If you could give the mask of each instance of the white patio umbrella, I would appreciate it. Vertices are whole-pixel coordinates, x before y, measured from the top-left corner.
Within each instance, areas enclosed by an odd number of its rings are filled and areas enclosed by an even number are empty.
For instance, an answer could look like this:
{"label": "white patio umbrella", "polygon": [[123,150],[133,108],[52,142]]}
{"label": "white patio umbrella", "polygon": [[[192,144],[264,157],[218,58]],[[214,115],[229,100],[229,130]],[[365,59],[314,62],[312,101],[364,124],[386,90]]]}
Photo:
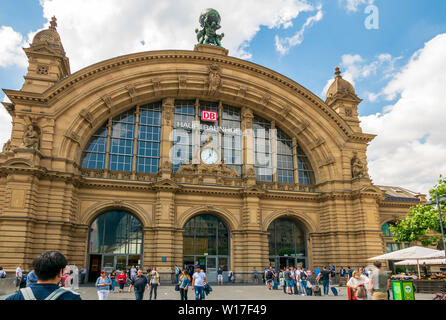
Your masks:
{"label": "white patio umbrella", "polygon": [[430,259],[446,259],[445,252],[441,250],[437,250],[437,252],[435,252],[426,256],[426,257],[423,258],[427,260]]}
{"label": "white patio umbrella", "polygon": [[434,254],[438,254],[438,250],[431,249],[417,246],[407,248],[403,249],[382,255],[370,258],[367,260],[416,260],[418,268],[418,275],[420,279],[419,260],[424,260],[426,256]]}
{"label": "white patio umbrella", "polygon": [[403,266],[416,265],[417,263],[417,261],[419,262],[419,264],[434,265],[446,265],[446,259],[429,259],[425,260],[406,260],[395,263],[395,265]]}

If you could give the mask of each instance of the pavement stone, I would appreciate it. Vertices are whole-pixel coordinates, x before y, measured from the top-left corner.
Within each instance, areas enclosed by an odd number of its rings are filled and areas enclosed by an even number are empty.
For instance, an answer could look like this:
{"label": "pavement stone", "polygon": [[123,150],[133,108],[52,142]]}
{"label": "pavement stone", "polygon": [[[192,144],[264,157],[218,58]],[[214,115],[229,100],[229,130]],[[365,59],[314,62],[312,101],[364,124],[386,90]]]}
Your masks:
{"label": "pavement stone", "polygon": [[[228,285],[218,286],[216,284],[212,285],[213,292],[205,298],[208,300],[295,300],[348,300],[347,287],[337,287],[339,295],[335,296],[330,292],[328,296],[313,296],[291,295],[284,294],[282,289],[276,290],[268,290],[264,285]],[[158,300],[180,300],[179,292],[176,292],[173,285],[165,286],[161,285],[158,289]],[[80,293],[83,300],[98,300],[97,289],[92,285],[81,285],[78,291]],[[134,292],[129,293],[127,286],[122,294],[117,291],[109,293],[108,300],[135,300]],[[432,300],[435,294],[426,294],[416,293],[416,300]],[[188,296],[189,300],[194,300],[195,296],[193,291],[189,289]],[[149,300],[149,293],[146,289],[144,296],[144,300]],[[6,298],[6,296],[1,296],[0,300]]]}

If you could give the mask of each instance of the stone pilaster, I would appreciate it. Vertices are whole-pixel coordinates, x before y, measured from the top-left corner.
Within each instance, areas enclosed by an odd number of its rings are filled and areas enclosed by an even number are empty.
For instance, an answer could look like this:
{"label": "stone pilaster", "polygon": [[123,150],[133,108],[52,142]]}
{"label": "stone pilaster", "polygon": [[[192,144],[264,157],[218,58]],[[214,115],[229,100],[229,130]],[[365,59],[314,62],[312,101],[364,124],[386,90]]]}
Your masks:
{"label": "stone pilaster", "polygon": [[161,139],[160,162],[159,174],[162,179],[170,179],[172,174],[172,163],[171,159],[172,143],[171,136],[173,131],[174,111],[174,98],[167,98],[162,100],[162,116]]}

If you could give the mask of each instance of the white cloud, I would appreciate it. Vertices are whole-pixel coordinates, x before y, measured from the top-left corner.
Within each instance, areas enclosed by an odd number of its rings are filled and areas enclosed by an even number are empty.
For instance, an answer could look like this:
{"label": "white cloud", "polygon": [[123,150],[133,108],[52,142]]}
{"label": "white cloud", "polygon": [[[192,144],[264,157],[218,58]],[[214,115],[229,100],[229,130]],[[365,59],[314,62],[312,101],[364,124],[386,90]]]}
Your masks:
{"label": "white cloud", "polygon": [[[12,119],[11,117],[4,107],[0,105],[0,129],[1,127],[0,134],[0,153],[1,151],[4,143],[6,143],[10,138],[12,127]],[[4,95],[3,102],[8,102],[9,104],[10,100],[5,96]]]}
{"label": "white cloud", "polygon": [[305,0],[287,0],[269,1],[247,0],[207,1],[203,0],[191,1],[187,0],[165,1],[129,0],[125,2],[121,0],[78,0],[74,1],[58,0],[39,0],[44,10],[44,17],[49,20],[54,14],[58,19],[58,30],[74,71],[99,61],[120,55],[142,51],[166,49],[181,49],[192,50],[197,41],[194,30],[199,27],[199,15],[206,8],[212,7],[219,11],[222,19],[220,32],[225,33],[222,44],[230,51],[230,55],[246,59],[251,58],[251,54],[246,47],[263,25],[269,28],[291,27],[292,21],[302,12],[315,9]]}
{"label": "white cloud", "polygon": [[398,99],[395,103],[384,108],[382,113],[361,117],[362,127],[365,132],[379,134],[369,147],[368,154],[369,167],[371,176],[376,184],[397,185],[412,189],[413,191],[426,193],[437,181],[440,174],[446,174],[446,128],[444,123],[446,118],[446,109],[444,103],[446,99],[446,91],[444,87],[446,80],[446,34],[441,34],[426,43],[424,47],[415,53],[407,65],[397,74],[390,81],[381,94],[386,96],[390,99]]}
{"label": "white cloud", "polygon": [[22,48],[26,46],[26,42],[21,34],[15,31],[11,27],[7,26],[0,26],[0,67],[8,67],[17,65],[21,67],[27,67],[27,59],[25,54]]}
{"label": "white cloud", "polygon": [[[212,7],[219,11],[222,19],[220,32],[225,33],[222,43],[232,56],[248,59],[253,55],[249,52],[249,43],[260,30],[261,26],[269,28],[289,28],[301,12],[313,11],[314,7],[305,0],[278,0],[274,1],[264,0],[232,0],[220,1],[198,0],[194,1],[184,0],[167,1],[127,0],[78,0],[74,1],[58,0],[40,0],[45,18],[50,21],[54,14],[58,20],[58,30],[73,72],[99,61],[130,53],[153,50],[172,49],[192,50],[197,41],[195,29],[200,27],[198,20],[201,12],[206,8]],[[0,28],[0,67],[16,65],[27,68],[27,59],[22,48],[30,46],[24,36],[5,26]],[[2,109],[0,119],[0,147],[10,136],[9,116]],[[49,21],[41,29],[25,35],[31,42],[36,32],[48,27]]]}
{"label": "white cloud", "polygon": [[277,35],[275,37],[275,45],[278,52],[283,55],[287,53],[290,49],[292,47],[299,45],[303,42],[305,30],[310,27],[316,22],[320,21],[323,17],[323,13],[320,5],[317,9],[317,13],[313,16],[309,17],[299,31],[295,35],[291,37],[281,38]]}
{"label": "white cloud", "polygon": [[[393,58],[389,53],[377,55],[371,62],[369,62],[359,55],[345,54],[341,57],[342,61],[340,64],[343,78],[348,81],[355,87],[356,82],[366,79],[379,74],[382,79],[387,79],[392,77],[395,73],[395,63],[403,57],[397,57]],[[368,92],[366,95],[372,102],[376,101],[382,94]],[[321,94],[324,98],[328,90],[334,79],[334,77],[328,80]]]}
{"label": "white cloud", "polygon": [[354,12],[358,11],[359,6],[366,4],[373,4],[374,2],[374,0],[339,0],[340,3],[346,7],[347,11]]}

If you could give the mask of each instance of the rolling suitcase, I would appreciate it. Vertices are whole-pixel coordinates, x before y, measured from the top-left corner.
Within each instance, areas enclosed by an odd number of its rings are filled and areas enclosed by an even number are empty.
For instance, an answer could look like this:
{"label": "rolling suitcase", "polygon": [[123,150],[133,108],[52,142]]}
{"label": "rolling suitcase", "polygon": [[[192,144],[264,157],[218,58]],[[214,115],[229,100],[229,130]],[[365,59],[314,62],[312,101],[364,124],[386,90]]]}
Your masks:
{"label": "rolling suitcase", "polygon": [[321,296],[321,290],[319,286],[318,285],[314,285],[312,289],[313,291],[313,295],[316,296]]}
{"label": "rolling suitcase", "polygon": [[331,287],[332,294],[333,293],[336,297],[338,294],[338,292],[336,288],[335,287]]}

